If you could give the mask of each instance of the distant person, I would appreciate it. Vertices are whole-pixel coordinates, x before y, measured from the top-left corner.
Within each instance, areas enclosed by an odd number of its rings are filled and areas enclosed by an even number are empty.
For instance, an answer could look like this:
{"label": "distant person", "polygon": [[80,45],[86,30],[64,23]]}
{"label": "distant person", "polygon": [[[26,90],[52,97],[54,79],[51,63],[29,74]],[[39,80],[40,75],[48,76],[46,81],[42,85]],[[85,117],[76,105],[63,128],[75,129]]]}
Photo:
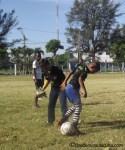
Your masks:
{"label": "distant person", "polygon": [[44,84],[44,77],[42,71],[41,65],[41,61],[42,57],[41,59],[41,54],[38,50],[38,52],[35,52],[35,59],[32,64],[33,72],[33,79],[35,84],[36,90],[35,98],[34,103],[35,107],[39,108],[40,107],[38,103],[38,96],[41,91],[42,88]]}
{"label": "distant person", "polygon": [[51,64],[49,62],[47,59],[43,59],[41,65],[42,63],[42,67],[46,80],[46,82],[43,87],[43,91],[45,91],[49,84],[50,83],[51,83],[51,87],[49,96],[48,111],[48,124],[50,124],[50,125],[54,123],[55,119],[55,111],[56,103],[59,96],[60,101],[62,116],[64,116],[67,110],[66,98],[65,91],[60,88],[61,85],[65,79],[65,75],[62,70],[58,67]]}
{"label": "distant person", "polygon": [[[87,97],[87,91],[84,83],[86,78],[87,78],[88,73],[94,73],[100,70],[100,64],[97,62],[93,62],[86,65],[81,61],[74,69],[67,77],[62,85],[66,85],[65,89],[66,95],[69,100],[73,105],[65,114],[64,117],[62,117],[58,123],[59,126],[61,126],[63,122],[67,121],[68,118],[72,115],[73,115],[72,122],[73,125],[76,129],[76,134],[79,134],[80,132],[77,127],[80,115],[80,114],[82,107],[81,100],[81,96],[86,97]],[[72,74],[72,77],[68,84],[66,83]]]}

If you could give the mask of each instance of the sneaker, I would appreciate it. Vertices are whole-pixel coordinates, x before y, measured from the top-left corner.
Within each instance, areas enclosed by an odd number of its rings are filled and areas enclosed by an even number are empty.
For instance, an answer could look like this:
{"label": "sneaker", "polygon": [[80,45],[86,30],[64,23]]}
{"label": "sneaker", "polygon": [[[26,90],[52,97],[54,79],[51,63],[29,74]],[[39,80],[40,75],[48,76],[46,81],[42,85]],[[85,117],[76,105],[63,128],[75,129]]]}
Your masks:
{"label": "sneaker", "polygon": [[83,121],[79,119],[78,124],[79,124]]}
{"label": "sneaker", "polygon": [[46,92],[43,92],[39,93],[39,95],[37,95],[37,98],[47,97],[47,96]]}
{"label": "sneaker", "polygon": [[38,101],[43,99],[40,97],[39,96]]}
{"label": "sneaker", "polygon": [[59,127],[68,119],[65,118],[60,119],[57,123],[58,128]]}
{"label": "sneaker", "polygon": [[46,124],[47,122],[46,126],[53,126],[54,125],[53,122],[48,122],[47,120]]}
{"label": "sneaker", "polygon": [[36,104],[38,105],[34,105],[36,109],[37,108],[40,108],[40,105]]}
{"label": "sneaker", "polygon": [[81,131],[80,132],[78,128],[76,128],[75,131],[75,135],[79,135],[82,134]]}
{"label": "sneaker", "polygon": [[82,134],[81,130],[80,132],[77,126],[77,124],[72,123],[74,130],[74,135],[78,135]]}

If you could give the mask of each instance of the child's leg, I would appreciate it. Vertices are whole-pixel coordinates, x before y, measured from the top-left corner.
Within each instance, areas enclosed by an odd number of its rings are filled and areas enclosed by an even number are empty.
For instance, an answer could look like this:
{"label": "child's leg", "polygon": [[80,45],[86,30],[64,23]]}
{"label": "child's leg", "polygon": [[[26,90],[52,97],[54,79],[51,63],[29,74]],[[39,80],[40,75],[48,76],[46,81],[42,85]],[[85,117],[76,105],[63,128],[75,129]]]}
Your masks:
{"label": "child's leg", "polygon": [[34,100],[35,99],[34,103],[35,107],[40,107],[38,103],[38,101],[39,89],[37,87],[35,96]]}
{"label": "child's leg", "polygon": [[36,93],[35,98],[35,103],[34,101],[35,105],[34,103],[35,107],[40,107],[38,103],[38,98]]}
{"label": "child's leg", "polygon": [[37,97],[39,93],[39,80],[37,78],[35,81],[36,93],[34,99],[34,103],[35,107],[39,107],[38,102],[38,97]]}
{"label": "child's leg", "polygon": [[67,118],[75,111],[75,107],[73,106],[66,112],[65,117]]}
{"label": "child's leg", "polygon": [[69,117],[73,112],[74,112],[75,108],[74,106],[70,108],[66,113],[63,118],[60,119],[58,123],[58,126],[61,126]]}
{"label": "child's leg", "polygon": [[80,116],[81,108],[82,107],[81,104],[75,104],[74,107],[75,109],[73,115],[73,123],[75,127],[77,127]]}
{"label": "child's leg", "polygon": [[35,83],[36,89],[35,101],[35,105],[36,107],[40,107],[38,103],[38,98],[42,97],[44,95],[40,93],[42,92],[40,92],[42,88],[43,85],[43,81],[41,79],[37,79]]}
{"label": "child's leg", "polygon": [[82,106],[81,104],[74,104],[75,109],[73,115],[73,123],[72,121],[74,128],[75,126],[75,134],[77,135],[81,134],[81,133],[78,128],[79,127],[77,127],[80,116],[80,114]]}

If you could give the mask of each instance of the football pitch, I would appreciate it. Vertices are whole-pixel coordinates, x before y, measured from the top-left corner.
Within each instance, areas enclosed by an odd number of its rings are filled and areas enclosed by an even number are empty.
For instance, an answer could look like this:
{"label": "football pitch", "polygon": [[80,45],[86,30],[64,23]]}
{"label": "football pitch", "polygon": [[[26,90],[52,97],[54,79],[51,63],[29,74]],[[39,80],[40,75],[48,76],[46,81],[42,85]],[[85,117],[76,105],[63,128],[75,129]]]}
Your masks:
{"label": "football pitch", "polygon": [[[40,107],[39,109],[35,109],[33,106],[35,87],[31,76],[0,76],[0,150],[57,150],[74,150],[78,149],[89,150],[125,150],[125,73],[108,73],[102,74],[89,75],[85,83],[88,92],[88,96],[86,99],[82,99],[83,107],[80,118],[81,121],[79,125],[79,128],[82,133],[84,133],[79,136],[63,136],[58,129],[55,121],[55,126],[47,126],[47,112],[48,98],[44,98],[39,101]],[[56,110],[56,120],[60,119],[60,105],[57,101]],[[50,86],[47,89],[47,95],[49,94]]]}

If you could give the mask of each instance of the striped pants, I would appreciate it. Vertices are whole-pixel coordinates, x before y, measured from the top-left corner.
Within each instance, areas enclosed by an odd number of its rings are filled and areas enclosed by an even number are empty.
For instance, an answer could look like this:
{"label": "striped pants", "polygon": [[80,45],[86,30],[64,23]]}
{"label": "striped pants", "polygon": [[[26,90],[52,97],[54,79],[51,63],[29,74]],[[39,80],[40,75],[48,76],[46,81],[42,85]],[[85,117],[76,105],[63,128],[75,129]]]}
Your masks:
{"label": "striped pants", "polygon": [[81,103],[79,104],[75,104],[66,112],[65,116],[68,120],[69,116],[73,115],[72,122],[73,120],[73,124],[77,126],[79,120],[81,109],[82,111],[82,107]]}

